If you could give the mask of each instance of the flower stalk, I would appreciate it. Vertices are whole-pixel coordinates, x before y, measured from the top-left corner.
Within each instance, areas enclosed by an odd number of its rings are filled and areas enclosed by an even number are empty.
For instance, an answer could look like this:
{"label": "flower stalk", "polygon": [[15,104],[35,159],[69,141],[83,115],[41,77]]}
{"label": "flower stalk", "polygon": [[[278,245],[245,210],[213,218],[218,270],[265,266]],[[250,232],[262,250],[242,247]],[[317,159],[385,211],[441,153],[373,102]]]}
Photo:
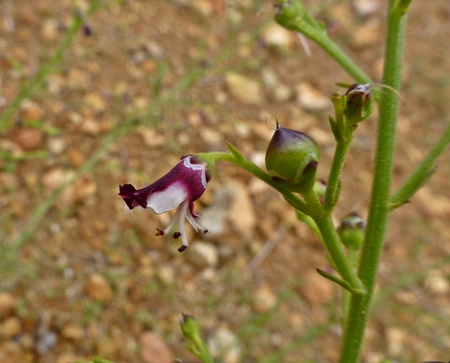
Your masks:
{"label": "flower stalk", "polygon": [[313,191],[303,194],[307,206],[309,210],[309,214],[316,224],[318,229],[320,232],[327,250],[338,272],[349,286],[351,292],[357,295],[365,295],[365,290],[364,286],[358,277],[353,267],[350,263],[344,251],[343,246],[339,237],[337,230],[334,225],[330,214],[324,209],[315,193]]}
{"label": "flower stalk", "polygon": [[346,257],[336,229],[331,218],[330,214],[325,212],[316,193],[311,188],[309,192],[303,193],[304,201],[279,183],[275,182],[270,175],[246,159],[231,145],[229,145],[231,152],[213,152],[196,154],[197,159],[213,163],[220,161],[228,161],[249,172],[275,189],[279,191],[288,202],[295,208],[313,219],[321,236],[325,246],[338,272],[344,280],[343,285],[348,285],[350,290],[354,293],[359,294],[364,294],[364,287]]}

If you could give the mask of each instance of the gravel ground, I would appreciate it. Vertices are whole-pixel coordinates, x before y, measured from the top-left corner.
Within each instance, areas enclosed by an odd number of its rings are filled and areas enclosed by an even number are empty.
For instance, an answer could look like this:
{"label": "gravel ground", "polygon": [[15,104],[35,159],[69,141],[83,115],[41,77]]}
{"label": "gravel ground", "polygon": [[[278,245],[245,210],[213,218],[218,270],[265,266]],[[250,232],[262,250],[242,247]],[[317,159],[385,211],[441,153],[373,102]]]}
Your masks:
{"label": "gravel ground", "polygon": [[[135,209],[129,214],[118,195],[118,184],[131,183],[142,188],[166,173],[184,154],[225,149],[229,141],[251,160],[263,167],[265,150],[273,132],[265,123],[275,116],[283,125],[307,133],[319,143],[322,155],[318,176],[326,179],[335,144],[326,120],[332,109],[329,96],[337,90],[336,82],[352,82],[348,76],[316,46],[308,41],[310,56],[297,35],[283,30],[274,21],[271,1],[167,0],[100,1],[94,10],[90,1],[1,0],[0,7],[0,154],[0,248],[0,338],[0,362],[65,363],[97,355],[119,362],[197,362],[186,349],[178,325],[182,312],[198,317],[210,346],[223,362],[261,362],[277,353],[279,362],[336,362],[339,349],[339,290],[315,273],[315,268],[329,269],[326,255],[318,239],[297,218],[277,193],[232,165],[219,163],[207,190],[195,206],[210,234],[190,234],[191,245],[182,255],[176,251],[180,242],[155,236],[156,227],[164,227],[171,217],[166,214],[157,216]],[[375,363],[385,356],[398,363],[448,359],[450,346],[450,228],[449,152],[445,154],[430,182],[409,203],[393,214],[380,273],[379,290],[367,332],[363,362]],[[412,3],[408,36],[394,186],[400,184],[448,125],[449,101],[450,48],[446,46],[450,29],[450,8],[447,0]],[[331,35],[375,81],[381,77],[385,4],[371,0],[310,2],[315,15],[325,22]],[[335,213],[336,223],[351,210],[366,216],[370,190],[376,121],[374,116],[359,126],[344,172],[342,196]],[[15,108],[14,101],[21,91],[24,98]]]}

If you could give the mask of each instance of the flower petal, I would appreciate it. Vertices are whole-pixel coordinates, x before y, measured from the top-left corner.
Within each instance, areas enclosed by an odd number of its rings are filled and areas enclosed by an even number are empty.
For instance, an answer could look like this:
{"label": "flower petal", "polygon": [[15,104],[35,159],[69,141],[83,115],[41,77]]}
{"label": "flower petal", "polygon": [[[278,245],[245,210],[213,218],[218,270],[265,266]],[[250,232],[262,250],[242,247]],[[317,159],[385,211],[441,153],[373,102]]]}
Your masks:
{"label": "flower petal", "polygon": [[197,200],[204,192],[206,188],[209,176],[208,175],[208,164],[205,162],[199,162],[196,157],[192,156],[188,156],[180,161],[171,171],[167,176],[172,173],[176,175],[175,178],[179,181],[183,183],[186,189],[188,197],[192,201]]}
{"label": "flower petal", "polygon": [[130,209],[132,209],[137,206],[140,205],[144,208],[147,206],[146,195],[145,196],[141,194],[139,190],[138,192],[135,187],[133,185],[129,184],[119,185],[120,193],[119,191],[119,196],[121,196],[129,208]]}
{"label": "flower petal", "polygon": [[147,206],[152,212],[156,214],[160,214],[172,209],[176,208],[187,199],[187,191],[183,183],[173,183],[163,190],[151,193],[147,201]]}
{"label": "flower petal", "polygon": [[207,162],[201,162],[194,156],[187,156],[180,161],[176,166],[165,175],[152,184],[142,189],[137,190],[133,185],[129,184],[120,185],[120,190],[119,194],[130,209],[140,206],[147,209],[156,214],[160,214],[177,207],[177,211],[169,224],[165,230],[157,229],[156,236],[167,235],[176,223],[179,227],[179,231],[174,232],[173,237],[176,238],[182,237],[182,245],[178,250],[181,252],[187,248],[188,244],[186,232],[186,219],[197,232],[200,228],[205,234],[208,230],[194,220],[199,216],[194,213],[194,201],[198,199],[204,192],[210,177],[209,170]]}
{"label": "flower petal", "polygon": [[142,189],[137,190],[133,185],[129,184],[121,185],[119,194],[124,200],[128,207],[132,209],[139,205],[144,208],[150,207],[155,213],[159,214],[171,209],[174,209],[186,199],[193,201],[197,200],[205,191],[209,177],[208,172],[208,164],[205,162],[200,162],[193,156],[188,156],[183,159],[171,170],[165,175],[152,184]]}

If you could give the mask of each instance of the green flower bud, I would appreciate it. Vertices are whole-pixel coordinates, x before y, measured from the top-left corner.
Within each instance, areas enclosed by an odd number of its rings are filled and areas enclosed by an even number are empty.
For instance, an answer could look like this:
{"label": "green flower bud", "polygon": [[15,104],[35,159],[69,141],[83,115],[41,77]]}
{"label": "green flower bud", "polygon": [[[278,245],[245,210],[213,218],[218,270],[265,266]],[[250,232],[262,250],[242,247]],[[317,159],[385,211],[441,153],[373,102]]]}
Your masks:
{"label": "green flower bud", "polygon": [[287,29],[306,34],[313,32],[317,34],[317,32],[323,33],[326,32],[326,25],[316,20],[300,0],[278,0],[275,6],[276,12],[275,21],[282,26]]}
{"label": "green flower bud", "polygon": [[211,355],[206,345],[201,337],[200,330],[200,326],[197,320],[192,316],[183,314],[181,319],[180,324],[181,329],[184,336],[188,341],[186,348],[199,358],[204,362],[212,362]]}
{"label": "green flower bud", "polygon": [[285,28],[290,30],[299,31],[299,25],[301,21],[308,13],[302,4],[297,0],[279,0],[275,7],[276,10],[275,21]]}
{"label": "green flower bud", "polygon": [[313,190],[317,195],[319,199],[319,201],[323,204],[325,196],[326,190],[326,184],[324,181],[320,180],[316,180],[314,184]]}
{"label": "green flower bud", "polygon": [[372,114],[374,107],[374,98],[371,92],[371,88],[370,84],[363,85],[356,83],[349,88],[345,94],[346,98],[346,107],[344,111],[344,116],[350,124],[354,125],[368,118]]}
{"label": "green flower bud", "polygon": [[197,343],[198,342],[202,340],[200,336],[200,327],[198,322],[193,316],[184,314],[183,313],[181,321],[180,319],[180,325],[183,335],[189,340]]}
{"label": "green flower bud", "polygon": [[349,249],[359,250],[361,247],[364,240],[365,228],[366,225],[364,221],[357,213],[353,212],[347,216],[342,220],[341,224],[338,229],[338,232],[340,236],[342,243]]}
{"label": "green flower bud", "polygon": [[277,121],[277,128],[270,142],[266,152],[265,162],[267,170],[272,179],[282,184],[292,191],[301,193],[311,189],[314,185],[316,172],[320,157],[319,147],[314,140],[305,134],[297,131],[281,127]]}

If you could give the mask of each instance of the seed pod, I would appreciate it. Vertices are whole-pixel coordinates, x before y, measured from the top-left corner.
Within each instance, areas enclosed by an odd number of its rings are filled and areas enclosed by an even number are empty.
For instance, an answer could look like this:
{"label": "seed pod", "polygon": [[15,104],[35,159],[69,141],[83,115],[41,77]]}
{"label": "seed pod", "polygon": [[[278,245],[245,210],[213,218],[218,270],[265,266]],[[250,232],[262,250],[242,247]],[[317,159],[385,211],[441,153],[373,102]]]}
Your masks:
{"label": "seed pod", "polygon": [[318,146],[315,141],[304,133],[282,127],[277,123],[277,128],[267,148],[265,160],[267,170],[274,180],[282,184],[292,191],[302,193],[313,188],[315,179],[316,172],[320,157],[320,152]]}

